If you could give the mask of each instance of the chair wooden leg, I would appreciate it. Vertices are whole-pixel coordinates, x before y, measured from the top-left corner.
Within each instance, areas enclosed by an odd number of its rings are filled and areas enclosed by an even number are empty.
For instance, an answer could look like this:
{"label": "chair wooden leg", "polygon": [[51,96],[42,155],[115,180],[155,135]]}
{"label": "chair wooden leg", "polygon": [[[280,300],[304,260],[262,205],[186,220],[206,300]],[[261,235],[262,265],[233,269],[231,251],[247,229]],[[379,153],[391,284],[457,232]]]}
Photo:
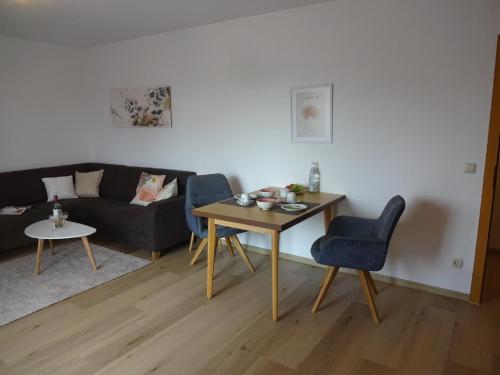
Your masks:
{"label": "chair wooden leg", "polygon": [[190,242],[189,248],[189,252],[192,252],[193,248],[194,240],[195,240],[195,236],[194,232],[192,232]]}
{"label": "chair wooden leg", "polygon": [[373,297],[368,278],[366,274],[369,271],[359,270],[358,269],[358,273],[362,287],[370,309],[372,317],[375,323],[380,323],[380,321],[375,303]]}
{"label": "chair wooden leg", "polygon": [[233,244],[232,246],[231,238],[229,237],[225,237],[226,244],[229,252],[232,257],[236,256],[234,254]]}
{"label": "chair wooden leg", "polygon": [[223,252],[223,248],[222,241],[221,239],[217,239],[217,242],[216,247],[217,249],[217,244],[219,245],[220,251],[222,254]]}
{"label": "chair wooden leg", "polygon": [[366,276],[368,281],[368,285],[370,286],[372,293],[372,294],[377,295],[378,293],[378,291],[372,277],[370,272],[368,271],[362,271],[364,272]]}
{"label": "chair wooden leg", "polygon": [[246,252],[242,246],[237,236],[235,235],[234,234],[233,238],[235,238],[235,242],[236,248],[238,252],[244,261],[247,265],[251,272],[255,272],[254,268],[246,253]]}
{"label": "chair wooden leg", "polygon": [[328,267],[326,274],[323,281],[318,295],[312,309],[312,313],[316,313],[318,310],[321,304],[337,273],[339,269],[339,267],[334,266],[332,267]]}
{"label": "chair wooden leg", "polygon": [[198,258],[204,249],[207,244],[208,240],[208,238],[204,238],[199,245],[192,259],[190,264],[193,265],[195,264]]}

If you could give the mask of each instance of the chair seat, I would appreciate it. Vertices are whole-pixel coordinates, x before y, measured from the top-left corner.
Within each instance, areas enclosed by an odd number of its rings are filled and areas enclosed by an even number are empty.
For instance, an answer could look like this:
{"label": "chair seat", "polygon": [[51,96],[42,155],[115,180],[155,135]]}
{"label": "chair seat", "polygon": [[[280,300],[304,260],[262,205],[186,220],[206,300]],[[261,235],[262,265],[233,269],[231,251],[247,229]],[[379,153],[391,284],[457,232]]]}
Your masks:
{"label": "chair seat", "polygon": [[385,261],[386,249],[383,242],[366,240],[354,240],[344,237],[326,235],[317,239],[313,244],[311,248],[311,252],[312,256],[317,263],[325,265],[372,271],[379,271],[383,266]]}
{"label": "chair seat", "polygon": [[[216,230],[216,236],[219,238],[230,237],[228,236],[234,235],[245,232],[243,231],[235,228],[225,227],[217,227]],[[202,232],[200,238],[204,238],[208,237],[208,228],[205,228]]]}

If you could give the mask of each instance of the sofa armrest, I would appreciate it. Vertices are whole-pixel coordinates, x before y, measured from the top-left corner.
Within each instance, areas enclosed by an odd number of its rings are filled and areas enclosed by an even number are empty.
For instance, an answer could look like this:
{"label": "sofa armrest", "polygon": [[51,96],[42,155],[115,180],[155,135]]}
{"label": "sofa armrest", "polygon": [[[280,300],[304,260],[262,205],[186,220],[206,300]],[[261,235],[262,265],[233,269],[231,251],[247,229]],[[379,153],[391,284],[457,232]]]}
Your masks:
{"label": "sofa armrest", "polygon": [[189,239],[189,231],[186,223],[185,214],[185,196],[183,195],[152,203],[147,207],[150,223],[149,227],[150,237],[153,241],[147,250],[155,251],[159,251],[182,242]]}

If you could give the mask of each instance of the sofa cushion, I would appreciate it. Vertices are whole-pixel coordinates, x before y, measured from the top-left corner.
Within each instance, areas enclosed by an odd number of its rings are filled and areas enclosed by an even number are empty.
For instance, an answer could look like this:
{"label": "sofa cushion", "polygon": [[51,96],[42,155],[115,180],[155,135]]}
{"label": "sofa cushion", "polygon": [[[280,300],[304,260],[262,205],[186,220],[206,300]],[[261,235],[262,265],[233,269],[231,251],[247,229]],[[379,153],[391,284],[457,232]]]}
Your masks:
{"label": "sofa cushion", "polygon": [[153,202],[160,191],[162,189],[163,183],[165,179],[165,175],[153,175],[143,172],[142,171],[136,190],[136,195],[130,203],[137,205],[146,206]]}
{"label": "sofa cushion", "polygon": [[44,184],[46,189],[47,197],[47,202],[53,202],[56,196],[60,199],[78,198],[75,192],[73,180],[73,175],[68,176],[54,177],[46,177],[41,179]]}
{"label": "sofa cushion", "polygon": [[121,228],[136,232],[143,232],[147,218],[147,207],[131,205],[127,202],[105,198],[97,198],[90,204],[85,204],[85,209],[86,221],[99,227],[99,224]]}
{"label": "sofa cushion", "polygon": [[0,215],[0,235],[7,234],[15,232],[23,232],[26,227],[36,222],[41,220],[48,219],[49,215],[51,212],[52,205],[48,203],[44,203],[35,205],[20,215]]}
{"label": "sofa cushion", "polygon": [[102,178],[104,170],[100,169],[102,170],[87,172],[83,172],[75,171],[75,190],[76,194],[80,197],[99,197],[99,188]]}
{"label": "sofa cushion", "polygon": [[45,187],[42,181],[43,177],[54,177],[72,175],[76,170],[87,171],[87,164],[69,165],[35,169],[0,173],[0,207],[28,205],[36,203],[46,202],[48,198]]}

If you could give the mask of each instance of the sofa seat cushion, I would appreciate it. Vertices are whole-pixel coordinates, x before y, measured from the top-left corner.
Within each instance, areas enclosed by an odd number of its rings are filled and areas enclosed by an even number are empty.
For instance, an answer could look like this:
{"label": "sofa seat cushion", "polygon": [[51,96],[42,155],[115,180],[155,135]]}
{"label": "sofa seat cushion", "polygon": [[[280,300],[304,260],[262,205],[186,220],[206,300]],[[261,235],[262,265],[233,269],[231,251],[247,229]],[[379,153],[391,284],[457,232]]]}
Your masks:
{"label": "sofa seat cushion", "polygon": [[18,232],[23,232],[26,227],[34,223],[48,218],[52,208],[52,204],[46,203],[41,203],[43,204],[33,205],[31,208],[20,215],[0,215],[0,235],[3,235]]}
{"label": "sofa seat cushion", "polygon": [[[20,215],[0,215],[0,234],[7,234],[17,232],[23,232],[26,227],[38,221],[49,219],[49,216],[52,212],[53,202],[46,202],[42,203],[31,205],[31,208]],[[68,220],[79,221],[82,216],[81,209],[82,209],[81,205],[82,201],[79,199],[65,199],[60,200],[61,206],[63,211],[68,212],[69,215]]]}
{"label": "sofa seat cushion", "polygon": [[92,202],[85,204],[86,218],[89,223],[94,223],[97,227],[101,224],[140,233],[144,232],[148,216],[147,207],[134,205],[118,200],[103,198],[87,198],[92,200]]}

